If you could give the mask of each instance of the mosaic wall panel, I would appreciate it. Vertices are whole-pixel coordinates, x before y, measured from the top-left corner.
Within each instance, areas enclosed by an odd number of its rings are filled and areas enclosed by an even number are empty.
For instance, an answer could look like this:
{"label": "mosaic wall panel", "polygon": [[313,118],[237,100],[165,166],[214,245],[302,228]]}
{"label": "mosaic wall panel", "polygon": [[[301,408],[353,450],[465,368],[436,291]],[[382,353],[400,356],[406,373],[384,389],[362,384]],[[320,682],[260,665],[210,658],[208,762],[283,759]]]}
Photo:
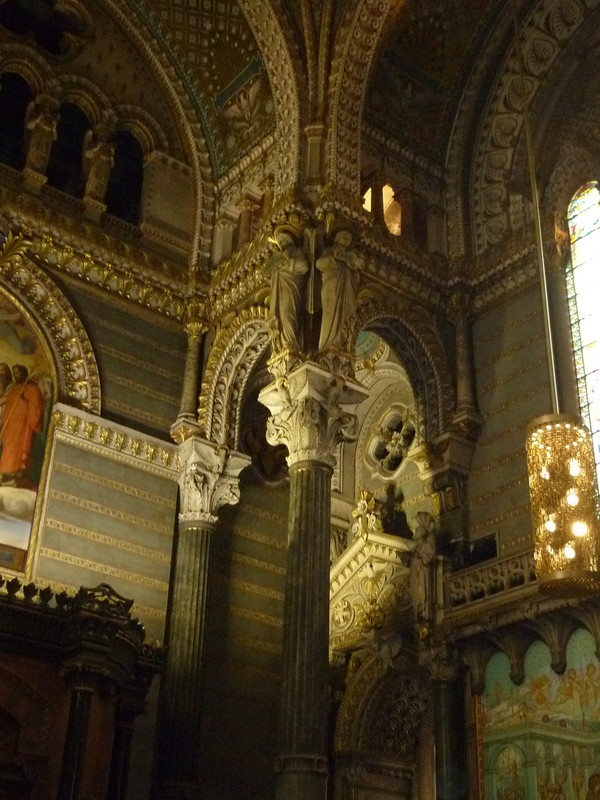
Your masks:
{"label": "mosaic wall panel", "polygon": [[535,288],[517,295],[475,321],[473,332],[478,401],[484,424],[473,458],[469,491],[471,536],[475,538],[497,533],[501,551],[505,553],[514,545],[514,549],[522,549],[523,537],[530,536],[529,501],[525,453],[526,427],[531,419],[550,410],[543,326],[541,320],[539,291]]}

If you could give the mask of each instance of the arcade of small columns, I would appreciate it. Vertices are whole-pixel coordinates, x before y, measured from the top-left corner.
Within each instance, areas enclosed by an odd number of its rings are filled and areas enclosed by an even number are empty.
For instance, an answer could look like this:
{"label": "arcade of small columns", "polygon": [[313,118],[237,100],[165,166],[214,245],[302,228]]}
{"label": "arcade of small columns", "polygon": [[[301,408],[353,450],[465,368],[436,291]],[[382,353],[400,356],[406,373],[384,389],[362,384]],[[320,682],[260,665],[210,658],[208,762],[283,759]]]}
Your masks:
{"label": "arcade of small columns", "polygon": [[[329,608],[331,485],[337,443],[355,440],[357,418],[350,410],[369,395],[353,378],[354,343],[360,327],[356,293],[362,261],[358,246],[351,243],[356,227],[340,224],[321,236],[319,246],[288,222],[276,226],[268,265],[271,283],[270,306],[267,322],[272,351],[268,366],[274,380],[261,391],[258,399],[270,410],[266,436],[270,444],[285,444],[288,450],[290,493],[284,623],[282,693],[280,715],[280,752],[276,763],[278,800],[313,800],[327,795],[328,759]],[[189,348],[179,417],[171,432],[180,445],[180,510],[171,602],[168,611],[169,637],[158,722],[156,796],[163,798],[201,797],[202,776],[198,774],[197,757],[201,726],[204,627],[211,545],[220,506],[239,502],[239,475],[251,458],[206,435],[196,413],[198,375],[202,337],[207,328],[195,306],[187,321]],[[453,428],[438,437],[437,454],[424,474],[432,492],[439,497],[439,518],[461,535],[460,495],[479,421],[475,408],[471,375],[467,294],[457,291],[449,308],[456,327],[456,346],[459,362]],[[461,744],[462,695],[455,656],[438,654],[431,665],[435,688],[437,760],[436,791],[441,800],[454,800],[465,795],[464,754]],[[320,271],[322,311],[319,315],[313,282]],[[443,503],[451,486],[460,505]]]}

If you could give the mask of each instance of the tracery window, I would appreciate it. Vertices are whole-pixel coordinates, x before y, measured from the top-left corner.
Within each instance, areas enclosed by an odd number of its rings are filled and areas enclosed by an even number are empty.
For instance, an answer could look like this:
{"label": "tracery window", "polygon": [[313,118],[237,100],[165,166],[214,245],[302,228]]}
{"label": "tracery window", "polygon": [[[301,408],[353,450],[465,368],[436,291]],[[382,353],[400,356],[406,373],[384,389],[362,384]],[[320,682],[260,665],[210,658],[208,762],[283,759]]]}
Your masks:
{"label": "tracery window", "polygon": [[592,434],[597,473],[600,484],[600,309],[597,301],[600,296],[600,191],[596,182],[583,184],[573,197],[569,206],[568,215],[571,250],[571,262],[567,271],[567,288],[581,413]]}

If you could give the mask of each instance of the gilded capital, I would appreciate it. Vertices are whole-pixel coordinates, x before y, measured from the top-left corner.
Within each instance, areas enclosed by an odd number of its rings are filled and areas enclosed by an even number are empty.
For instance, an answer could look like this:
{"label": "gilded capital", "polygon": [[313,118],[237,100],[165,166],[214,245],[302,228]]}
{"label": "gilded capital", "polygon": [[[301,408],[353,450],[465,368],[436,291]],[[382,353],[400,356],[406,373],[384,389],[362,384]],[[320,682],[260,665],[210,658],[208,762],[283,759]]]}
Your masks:
{"label": "gilded capital", "polygon": [[248,456],[232,452],[227,447],[194,437],[185,440],[179,450],[181,468],[179,479],[181,510],[179,516],[180,523],[190,524],[195,522],[216,523],[218,510],[224,505],[238,503],[240,498],[239,483],[239,475],[243,468],[251,462]]}
{"label": "gilded capital", "polygon": [[333,467],[335,463],[335,448],[341,441],[353,441],[357,434],[357,420],[355,415],[343,407],[359,404],[368,394],[359,384],[349,381],[338,375],[334,375],[310,361],[299,366],[286,378],[280,378],[260,392],[259,399],[272,412],[267,424],[267,439],[271,445],[285,444],[289,452],[287,460],[290,466],[298,462],[308,460],[321,462]]}

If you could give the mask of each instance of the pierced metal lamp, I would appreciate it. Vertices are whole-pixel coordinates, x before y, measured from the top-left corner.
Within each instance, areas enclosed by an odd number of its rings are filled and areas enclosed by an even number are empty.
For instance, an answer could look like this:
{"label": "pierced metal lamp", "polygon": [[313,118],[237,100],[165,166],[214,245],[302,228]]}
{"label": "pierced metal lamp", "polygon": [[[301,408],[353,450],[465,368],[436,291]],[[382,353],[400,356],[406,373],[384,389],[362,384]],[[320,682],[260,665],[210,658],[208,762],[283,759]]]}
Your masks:
{"label": "pierced metal lamp", "polygon": [[536,576],[540,590],[547,594],[564,597],[584,596],[600,592],[600,550],[597,479],[591,436],[581,418],[560,412],[555,365],[540,212],[527,98],[525,92],[524,69],[515,10],[514,23],[523,90],[523,118],[536,233],[536,246],[540,279],[549,379],[552,401],[552,413],[535,419],[528,425],[526,445],[533,533]]}

